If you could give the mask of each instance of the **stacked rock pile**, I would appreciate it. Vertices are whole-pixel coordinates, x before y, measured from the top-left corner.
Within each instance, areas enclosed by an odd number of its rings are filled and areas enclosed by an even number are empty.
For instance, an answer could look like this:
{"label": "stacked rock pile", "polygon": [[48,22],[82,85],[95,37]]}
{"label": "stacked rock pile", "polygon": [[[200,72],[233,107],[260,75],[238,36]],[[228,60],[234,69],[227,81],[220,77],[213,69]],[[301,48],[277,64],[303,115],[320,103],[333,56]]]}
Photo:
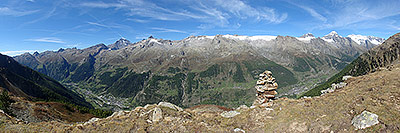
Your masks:
{"label": "stacked rock pile", "polygon": [[272,104],[273,103],[267,104],[270,102],[274,99],[275,99],[275,95],[277,94],[276,89],[278,88],[278,84],[276,83],[275,78],[272,77],[272,72],[267,70],[266,71],[260,74],[259,77],[259,81],[258,79],[257,84],[255,87],[257,91],[257,95],[256,93],[257,98],[253,104],[254,105],[262,105],[271,106]]}

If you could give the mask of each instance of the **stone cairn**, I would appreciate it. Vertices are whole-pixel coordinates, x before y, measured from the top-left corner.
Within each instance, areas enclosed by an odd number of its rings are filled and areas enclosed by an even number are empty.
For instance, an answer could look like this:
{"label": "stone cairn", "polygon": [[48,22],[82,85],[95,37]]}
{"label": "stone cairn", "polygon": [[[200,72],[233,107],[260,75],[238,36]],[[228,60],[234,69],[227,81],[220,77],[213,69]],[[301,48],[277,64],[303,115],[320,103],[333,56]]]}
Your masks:
{"label": "stone cairn", "polygon": [[255,87],[257,91],[257,95],[256,93],[257,98],[253,104],[255,106],[259,105],[268,107],[272,106],[272,100],[274,100],[277,93],[276,90],[278,88],[278,84],[275,82],[275,78],[272,77],[272,72],[267,70],[266,71],[260,74],[259,77],[259,81],[258,79],[257,84]]}

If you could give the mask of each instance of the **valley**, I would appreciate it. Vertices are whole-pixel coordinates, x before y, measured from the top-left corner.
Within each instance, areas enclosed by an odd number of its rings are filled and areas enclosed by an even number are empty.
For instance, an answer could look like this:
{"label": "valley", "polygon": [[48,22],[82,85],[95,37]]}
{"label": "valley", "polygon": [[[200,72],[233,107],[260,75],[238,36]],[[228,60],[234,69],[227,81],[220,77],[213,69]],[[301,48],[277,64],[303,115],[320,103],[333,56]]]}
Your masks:
{"label": "valley", "polygon": [[278,91],[279,96],[283,96],[295,98],[306,91],[323,82],[335,73],[339,71],[359,55],[367,50],[367,48],[348,37],[342,37],[334,31],[324,36],[316,38],[311,34],[307,34],[301,37],[279,36],[251,36],[229,35],[203,36],[191,36],[181,40],[165,40],[152,37],[133,43],[125,39],[121,39],[110,45],[100,44],[84,49],[70,48],[31,54],[29,53],[14,57],[20,63],[60,81],[71,89],[86,97],[93,106],[105,109],[123,109],[163,101],[169,101],[180,106],[187,107],[202,104],[212,104],[233,107],[245,104],[250,105],[254,99],[254,91],[252,83],[256,80],[256,74],[266,69],[274,71],[280,85]]}
{"label": "valley", "polygon": [[0,133],[51,132],[95,133],[100,132],[110,133],[197,132],[223,133],[227,132],[238,133],[345,133],[349,132],[366,133],[400,133],[400,0],[394,0],[271,0],[87,0],[0,0]]}

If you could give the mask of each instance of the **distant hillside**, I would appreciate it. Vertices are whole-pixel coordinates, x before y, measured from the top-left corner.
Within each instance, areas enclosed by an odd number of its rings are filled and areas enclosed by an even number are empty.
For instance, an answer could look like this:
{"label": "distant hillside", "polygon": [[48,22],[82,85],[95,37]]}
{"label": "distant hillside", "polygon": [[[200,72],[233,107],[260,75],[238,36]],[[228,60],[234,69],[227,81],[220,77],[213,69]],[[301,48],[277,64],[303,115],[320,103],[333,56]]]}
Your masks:
{"label": "distant hillside", "polygon": [[69,90],[56,81],[45,75],[35,71],[27,67],[21,65],[12,58],[5,55],[0,55],[0,90],[5,90],[10,92],[13,96],[23,97],[29,100],[38,101],[55,101],[75,104],[87,107],[92,107],[91,105],[78,95],[70,90]]}
{"label": "distant hillside", "polygon": [[389,67],[390,70],[391,65],[400,63],[399,56],[400,58],[400,33],[397,33],[389,38],[382,44],[378,46],[373,48],[367,52],[363,54],[356,59],[350,64],[346,66],[343,70],[329,79],[325,83],[318,86],[303,94],[305,96],[317,96],[321,94],[321,90],[328,88],[333,83],[337,83],[342,81],[342,77],[346,75],[357,76],[365,75],[366,74],[377,71],[382,68]]}

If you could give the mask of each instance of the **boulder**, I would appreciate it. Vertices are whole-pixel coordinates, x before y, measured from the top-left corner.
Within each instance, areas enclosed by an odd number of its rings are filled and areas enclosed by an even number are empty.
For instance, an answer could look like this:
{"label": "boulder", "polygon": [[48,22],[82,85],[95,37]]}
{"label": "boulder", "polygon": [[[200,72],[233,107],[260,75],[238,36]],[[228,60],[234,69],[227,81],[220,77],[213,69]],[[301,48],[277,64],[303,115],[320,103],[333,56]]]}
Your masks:
{"label": "boulder", "polygon": [[178,111],[183,111],[183,109],[178,106],[168,102],[160,102],[158,105],[158,106],[165,107]]}
{"label": "boulder", "polygon": [[378,115],[375,114],[367,111],[363,111],[360,115],[355,116],[352,120],[352,122],[353,126],[357,128],[358,129],[364,129],[371,126],[375,125],[379,123],[378,119]]}
{"label": "boulder", "polygon": [[226,111],[220,114],[220,115],[225,118],[231,118],[239,114],[240,114],[240,112],[234,111]]}
{"label": "boulder", "polygon": [[154,109],[152,117],[152,122],[156,122],[160,121],[163,117],[162,114],[162,110],[158,107],[154,108]]}
{"label": "boulder", "polygon": [[83,124],[84,125],[86,125],[97,121],[101,119],[97,118],[93,117],[95,118],[92,118],[88,121]]}
{"label": "boulder", "polygon": [[248,109],[250,108],[245,105],[241,105],[235,110],[239,111],[243,111],[250,110]]}
{"label": "boulder", "polygon": [[234,132],[245,133],[245,131],[244,130],[239,128],[235,128],[234,131]]}
{"label": "boulder", "polygon": [[348,75],[347,76],[343,76],[342,79],[344,81],[345,81],[349,79],[353,77]]}

